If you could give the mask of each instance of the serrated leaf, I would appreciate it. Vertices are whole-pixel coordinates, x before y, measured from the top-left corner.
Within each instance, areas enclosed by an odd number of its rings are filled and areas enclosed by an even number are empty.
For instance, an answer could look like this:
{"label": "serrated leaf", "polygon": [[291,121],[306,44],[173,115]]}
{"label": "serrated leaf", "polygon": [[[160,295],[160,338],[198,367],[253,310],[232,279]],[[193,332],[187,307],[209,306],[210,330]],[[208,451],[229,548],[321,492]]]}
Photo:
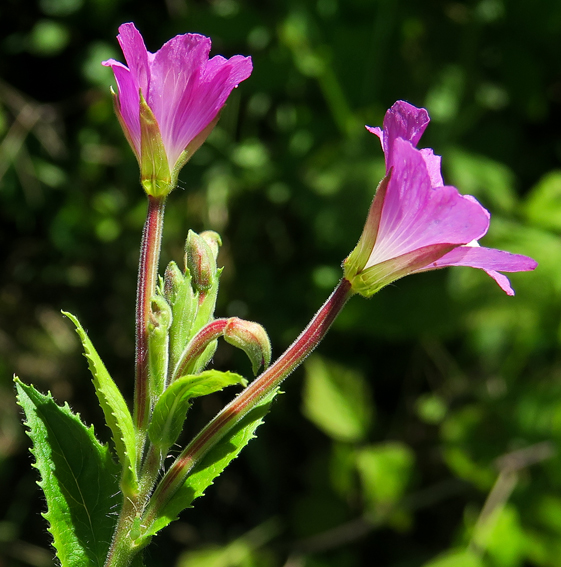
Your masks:
{"label": "serrated leaf", "polygon": [[197,375],[191,375],[185,376],[173,382],[165,391],[155,406],[148,432],[149,437],[153,444],[162,451],[167,451],[175,442],[181,432],[186,415],[192,398],[203,396],[219,391],[228,386],[239,384],[245,386],[247,382],[242,376],[231,372],[222,372],[215,370],[209,370]]}
{"label": "serrated leaf", "polygon": [[35,467],[40,471],[41,479],[38,483],[45,494],[48,510],[43,515],[50,525],[49,530],[54,540],[53,544],[62,567],[104,566],[117,517],[109,514],[118,503],[118,467],[112,459],[109,448],[99,443],[94,434],[93,427],[88,427],[66,406],[58,406],[50,395],[44,395],[15,378],[18,402],[25,412],[27,432],[33,443],[31,451],[36,460]]}
{"label": "serrated leaf", "polygon": [[84,354],[88,361],[88,365],[93,378],[94,387],[107,424],[111,430],[116,451],[120,462],[123,468],[121,484],[124,493],[130,496],[136,494],[138,487],[136,468],[136,455],[135,432],[132,417],[125,401],[120,391],[114,382],[86,333],[76,317],[69,313],[63,312],[74,324],[84,348]]}
{"label": "serrated leaf", "polygon": [[145,535],[150,536],[155,534],[164,527],[176,519],[181,511],[191,506],[193,500],[203,495],[206,490],[240,452],[255,435],[256,428],[263,422],[263,418],[268,412],[272,402],[279,389],[275,389],[263,398],[256,407],[252,410],[196,465],[183,485],[167,505],[163,509],[159,516],[148,529]]}

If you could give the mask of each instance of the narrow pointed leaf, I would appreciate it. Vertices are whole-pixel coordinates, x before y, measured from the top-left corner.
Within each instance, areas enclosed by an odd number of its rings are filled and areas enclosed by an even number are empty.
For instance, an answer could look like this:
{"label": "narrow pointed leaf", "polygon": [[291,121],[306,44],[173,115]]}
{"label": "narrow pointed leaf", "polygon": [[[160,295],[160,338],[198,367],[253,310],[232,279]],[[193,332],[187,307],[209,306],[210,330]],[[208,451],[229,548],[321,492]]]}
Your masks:
{"label": "narrow pointed leaf", "polygon": [[162,451],[167,451],[175,442],[181,432],[190,403],[191,398],[203,396],[222,390],[225,386],[240,384],[245,386],[247,382],[242,376],[231,372],[222,372],[215,370],[209,370],[197,375],[184,376],[173,382],[162,395],[155,407],[149,428],[148,434],[152,443]]}
{"label": "narrow pointed leaf", "polygon": [[128,495],[134,495],[138,488],[136,469],[136,451],[134,426],[130,412],[124,399],[83,328],[76,317],[69,313],[63,312],[74,324],[84,348],[84,354],[88,361],[89,368],[92,375],[96,393],[101,407],[104,413],[106,422],[112,433],[116,451],[123,470],[121,484],[124,493]]}
{"label": "narrow pointed leaf", "polygon": [[219,268],[216,272],[216,275],[211,287],[207,291],[198,293],[197,299],[199,304],[197,313],[191,331],[191,337],[195,335],[200,329],[213,320],[219,285],[219,281],[223,268]]}
{"label": "narrow pointed leaf", "polygon": [[154,535],[165,526],[174,521],[182,510],[191,507],[193,500],[203,495],[206,490],[248,443],[252,439],[256,437],[255,432],[257,428],[263,421],[264,416],[268,413],[272,402],[278,392],[277,388],[264,397],[257,406],[253,409],[230,431],[224,437],[194,468],[184,484],[162,511],[160,515],[147,530],[146,536]]}
{"label": "narrow pointed leaf", "polygon": [[165,276],[165,289],[164,294],[172,308],[172,321],[169,334],[170,340],[170,356],[169,369],[174,369],[190,337],[194,317],[197,311],[197,306],[191,282],[191,277],[189,272],[184,274],[180,271],[175,262],[171,262],[168,266]]}
{"label": "narrow pointed leaf", "polygon": [[33,443],[31,451],[36,460],[35,465],[42,477],[38,483],[44,492],[48,510],[43,515],[48,522],[57,556],[62,567],[103,567],[117,518],[110,513],[118,504],[118,467],[112,460],[109,448],[98,442],[91,427],[84,425],[68,406],[61,407],[56,404],[51,395],[44,395],[15,378],[18,402],[25,412],[27,432]]}

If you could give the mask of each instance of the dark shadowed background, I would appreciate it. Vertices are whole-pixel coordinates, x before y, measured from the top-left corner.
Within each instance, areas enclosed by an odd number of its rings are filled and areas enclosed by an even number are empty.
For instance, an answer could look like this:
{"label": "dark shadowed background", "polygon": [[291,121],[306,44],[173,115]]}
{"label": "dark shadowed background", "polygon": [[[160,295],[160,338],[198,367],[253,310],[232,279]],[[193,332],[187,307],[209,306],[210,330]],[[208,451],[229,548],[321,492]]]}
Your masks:
{"label": "dark shadowed background", "polygon": [[[445,181],[478,198],[492,213],[492,227],[482,244],[530,255],[540,262],[535,273],[512,275],[515,298],[506,297],[485,273],[464,268],[417,275],[397,282],[371,299],[353,298],[316,354],[289,379],[256,439],[189,511],[157,537],[147,553],[147,565],[189,567],[560,567],[561,559],[561,377],[561,4],[556,0],[417,1],[413,0],[166,0],[3,0],[0,9],[0,238],[0,567],[53,565],[50,538],[40,512],[45,510],[12,386],[13,373],[72,406],[103,440],[109,440],[77,338],[60,309],[77,314],[128,400],[132,393],[136,268],[146,201],[138,183],[138,167],[114,116],[109,90],[113,74],[99,62],[110,57],[122,60],[115,37],[120,23],[134,21],[152,52],[177,33],[200,32],[213,38],[213,54],[253,56],[254,74],[232,94],[215,131],[182,172],[179,187],[168,199],[162,263],[180,259],[188,228],[217,230],[225,241],[218,262],[225,267],[216,316],[235,315],[263,323],[278,355],[289,345],[338,282],[341,262],[358,240],[372,195],[384,171],[379,141],[363,125],[381,125],[385,110],[399,98],[429,109],[432,121],[421,143],[442,155]],[[234,394],[226,392],[197,402],[187,423],[186,436],[192,435]],[[224,343],[215,354],[214,366],[250,375],[249,361]]]}

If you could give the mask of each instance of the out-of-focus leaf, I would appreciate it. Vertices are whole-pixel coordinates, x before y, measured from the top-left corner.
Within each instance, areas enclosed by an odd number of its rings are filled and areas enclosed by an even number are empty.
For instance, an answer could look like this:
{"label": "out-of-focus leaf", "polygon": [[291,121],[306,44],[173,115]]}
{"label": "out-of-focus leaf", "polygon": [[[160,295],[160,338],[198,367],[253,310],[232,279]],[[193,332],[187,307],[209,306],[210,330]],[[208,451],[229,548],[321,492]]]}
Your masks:
{"label": "out-of-focus leaf", "polygon": [[306,375],[303,396],[303,414],[329,436],[339,441],[354,442],[359,441],[365,438],[371,424],[373,416],[373,407],[369,386],[361,375],[354,371],[326,361],[315,354],[305,364]]}
{"label": "out-of-focus leaf", "polygon": [[421,419],[427,423],[434,424],[440,423],[445,417],[447,410],[447,405],[443,398],[435,394],[426,394],[418,398],[416,404],[417,413]]}
{"label": "out-of-focus leaf", "polygon": [[373,445],[362,448],[356,453],[356,464],[361,480],[368,506],[375,510],[379,506],[386,506],[394,504],[403,496],[408,484],[414,462],[414,454],[408,446],[397,442],[389,442],[383,444]]}
{"label": "out-of-focus leaf", "polygon": [[527,197],[524,206],[526,217],[532,224],[545,229],[556,231],[561,231],[561,171],[552,171],[542,177],[536,185],[532,188]]}
{"label": "out-of-focus leaf", "polygon": [[271,557],[260,549],[264,544],[277,534],[278,530],[275,521],[268,521],[239,538],[221,547],[208,547],[204,549],[189,551],[183,554],[177,563],[177,567],[266,567],[274,565]]}
{"label": "out-of-focus leaf", "polygon": [[116,519],[110,513],[116,502],[116,495],[119,491],[118,480],[119,469],[113,461],[109,449],[98,442],[91,427],[86,427],[67,405],[63,407],[57,405],[50,394],[46,396],[36,391],[33,386],[27,385],[16,379],[18,401],[25,413],[29,436],[33,442],[32,452],[36,460],[35,465],[41,476],[39,483],[45,495],[48,509],[44,516],[49,523],[49,530],[53,537],[53,544],[62,567],[81,567],[85,566],[100,567],[104,566]]}
{"label": "out-of-focus leaf", "polygon": [[477,525],[473,539],[479,548],[485,550],[493,559],[493,564],[499,567],[518,567],[523,564],[525,554],[526,540],[525,534],[522,528],[517,510],[513,505],[507,503],[505,506],[500,506],[491,513],[484,523]]}
{"label": "out-of-focus leaf", "polygon": [[537,504],[537,516],[541,524],[561,534],[561,499],[559,496],[555,496],[551,494],[544,494],[539,500]]}
{"label": "out-of-focus leaf", "polygon": [[485,418],[485,413],[481,407],[472,404],[448,416],[441,426],[441,433],[444,440],[443,455],[446,463],[458,477],[474,484],[484,491],[489,490],[496,478],[496,470],[489,466],[490,462],[478,462],[471,452],[469,441],[480,430]]}
{"label": "out-of-focus leaf", "polygon": [[483,560],[476,554],[468,550],[451,550],[424,564],[422,567],[484,567]]}
{"label": "out-of-focus leaf", "polygon": [[504,165],[486,157],[472,154],[458,148],[446,152],[445,171],[445,182],[458,188],[462,193],[477,196],[495,211],[511,212],[515,209],[517,202],[517,196],[515,188],[515,179],[511,170]]}

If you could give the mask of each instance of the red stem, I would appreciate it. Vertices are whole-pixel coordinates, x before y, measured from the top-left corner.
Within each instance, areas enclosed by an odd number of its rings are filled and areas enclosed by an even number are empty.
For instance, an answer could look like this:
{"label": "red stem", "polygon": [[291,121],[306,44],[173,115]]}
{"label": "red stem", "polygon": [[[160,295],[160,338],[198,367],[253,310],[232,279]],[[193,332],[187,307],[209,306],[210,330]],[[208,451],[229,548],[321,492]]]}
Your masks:
{"label": "red stem", "polygon": [[135,374],[134,420],[138,430],[143,431],[147,426],[150,405],[148,371],[148,325],[150,314],[150,300],[155,293],[162,234],[163,220],[165,205],[165,198],[152,197],[148,195],[148,209],[142,237],[138,276],[136,314],[136,341]]}
{"label": "red stem", "polygon": [[181,486],[193,468],[227,433],[269,393],[275,389],[314,349],[325,335],[333,322],[353,293],[350,282],[343,278],[331,295],[317,313],[306,328],[294,342],[277,361],[257,378],[239,395],[220,411],[180,454],[165,475],[155,491],[145,517],[144,525],[150,525],[158,514]]}
{"label": "red stem", "polygon": [[189,373],[188,370],[190,365],[196,357],[198,357],[212,341],[224,335],[225,330],[231,319],[220,318],[222,319],[216,319],[203,327],[188,344],[184,350],[172,374],[172,381]]}

